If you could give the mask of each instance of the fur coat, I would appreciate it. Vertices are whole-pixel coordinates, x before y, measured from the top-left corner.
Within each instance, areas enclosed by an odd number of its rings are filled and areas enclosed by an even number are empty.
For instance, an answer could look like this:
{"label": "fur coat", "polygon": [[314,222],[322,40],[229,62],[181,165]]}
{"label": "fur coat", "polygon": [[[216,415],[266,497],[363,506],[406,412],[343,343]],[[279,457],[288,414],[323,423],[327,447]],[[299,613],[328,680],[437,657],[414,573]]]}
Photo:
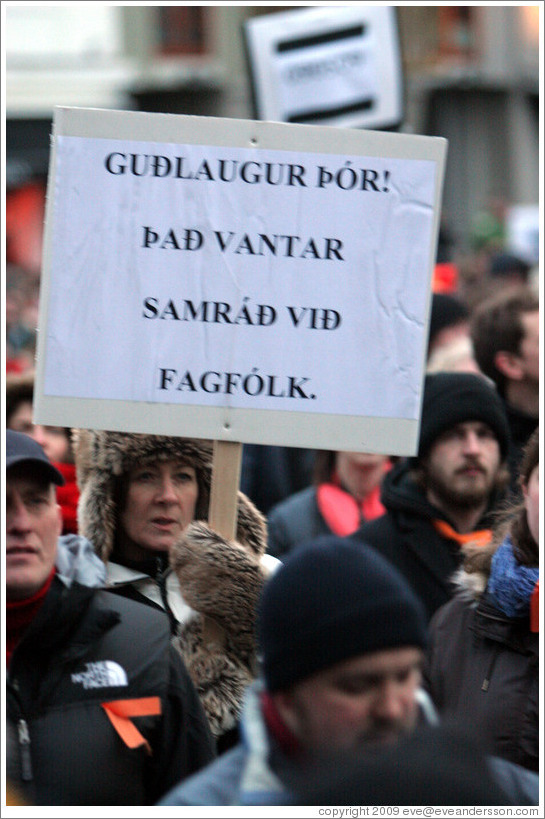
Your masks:
{"label": "fur coat", "polygon": [[211,481],[212,443],[204,440],[104,431],[74,430],[73,439],[80,495],[78,513],[79,531],[93,543],[96,551],[105,562],[109,561],[115,543],[120,487],[131,467],[155,460],[180,459],[195,469],[199,490],[194,520],[174,545],[169,555],[170,565],[178,580],[182,599],[193,610],[191,618],[179,624],[173,639],[182,656],[203,703],[214,735],[219,737],[235,726],[239,718],[245,689],[255,676],[256,667],[254,633],[256,605],[267,572],[263,558],[266,548],[266,526],[264,518],[246,496],[239,492],[236,540],[230,542],[209,528],[207,521]]}

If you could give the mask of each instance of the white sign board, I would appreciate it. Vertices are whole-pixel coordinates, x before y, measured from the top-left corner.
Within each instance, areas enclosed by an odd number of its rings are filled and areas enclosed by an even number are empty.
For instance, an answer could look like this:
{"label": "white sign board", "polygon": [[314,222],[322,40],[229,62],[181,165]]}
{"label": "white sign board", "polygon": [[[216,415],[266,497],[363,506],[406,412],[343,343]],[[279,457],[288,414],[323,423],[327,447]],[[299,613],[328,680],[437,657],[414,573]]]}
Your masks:
{"label": "white sign board", "polygon": [[540,221],[539,204],[533,205],[514,205],[508,208],[506,219],[506,242],[507,250],[520,258],[532,266],[537,266],[539,262]]}
{"label": "white sign board", "polygon": [[221,440],[402,454],[416,450],[433,266],[446,145],[443,139],[251,121],[67,108],[55,112],[46,226],[35,403],[36,421],[63,425],[183,435]]}
{"label": "white sign board", "polygon": [[403,85],[401,56],[395,7],[360,4],[352,7],[338,7],[310,8],[256,16],[244,21],[244,33],[256,115],[259,119],[288,122],[382,129],[399,126],[403,118]]}

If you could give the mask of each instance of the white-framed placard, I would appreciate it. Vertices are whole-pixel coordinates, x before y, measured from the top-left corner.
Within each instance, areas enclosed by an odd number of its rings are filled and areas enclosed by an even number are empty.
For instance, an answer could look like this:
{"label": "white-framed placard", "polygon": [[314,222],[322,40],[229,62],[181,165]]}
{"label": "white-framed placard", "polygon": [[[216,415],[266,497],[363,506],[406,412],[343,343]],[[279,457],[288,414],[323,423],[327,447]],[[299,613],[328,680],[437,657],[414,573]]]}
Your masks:
{"label": "white-framed placard", "polygon": [[351,6],[312,7],[254,16],[244,22],[243,33],[256,118],[284,122],[376,129],[396,128],[402,123],[404,106],[403,72],[396,6],[359,4]]}
{"label": "white-framed placard", "polygon": [[431,278],[435,256],[446,148],[443,138],[255,121],[76,108],[55,109],[45,231],[35,397],[35,420],[41,423],[197,437],[229,441],[404,454],[416,451],[430,307]]}

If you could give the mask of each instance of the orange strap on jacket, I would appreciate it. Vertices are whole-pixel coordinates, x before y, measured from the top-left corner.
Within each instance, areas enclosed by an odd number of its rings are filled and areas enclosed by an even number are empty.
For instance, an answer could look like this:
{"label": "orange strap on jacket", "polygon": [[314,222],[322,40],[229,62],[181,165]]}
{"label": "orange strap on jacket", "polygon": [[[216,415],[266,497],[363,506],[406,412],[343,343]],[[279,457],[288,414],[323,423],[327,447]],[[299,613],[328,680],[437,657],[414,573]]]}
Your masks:
{"label": "orange strap on jacket", "polygon": [[463,534],[458,532],[445,521],[441,520],[434,520],[433,524],[436,530],[443,536],[456,542],[461,546],[471,543],[480,546],[484,546],[490,543],[492,539],[492,529],[483,529]]}
{"label": "orange strap on jacket", "polygon": [[530,599],[530,631],[538,633],[539,631],[539,579],[536,584]]}
{"label": "orange strap on jacket", "polygon": [[151,755],[151,749],[147,741],[134,724],[130,720],[135,717],[156,716],[163,712],[160,697],[148,697],[144,698],[121,700],[117,700],[101,704],[116,731],[126,745],[132,749],[144,746],[147,752]]}

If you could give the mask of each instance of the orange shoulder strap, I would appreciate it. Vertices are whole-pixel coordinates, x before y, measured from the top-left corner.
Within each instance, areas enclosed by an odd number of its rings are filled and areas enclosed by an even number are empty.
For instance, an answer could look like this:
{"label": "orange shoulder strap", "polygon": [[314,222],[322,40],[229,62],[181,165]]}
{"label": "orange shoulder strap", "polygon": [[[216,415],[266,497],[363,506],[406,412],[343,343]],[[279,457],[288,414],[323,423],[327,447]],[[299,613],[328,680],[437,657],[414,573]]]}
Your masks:
{"label": "orange shoulder strap", "polygon": [[125,744],[132,749],[144,746],[147,752],[151,755],[151,749],[147,741],[136,727],[130,720],[135,717],[160,715],[162,711],[161,701],[159,697],[149,697],[144,698],[110,701],[101,704],[113,726]]}

